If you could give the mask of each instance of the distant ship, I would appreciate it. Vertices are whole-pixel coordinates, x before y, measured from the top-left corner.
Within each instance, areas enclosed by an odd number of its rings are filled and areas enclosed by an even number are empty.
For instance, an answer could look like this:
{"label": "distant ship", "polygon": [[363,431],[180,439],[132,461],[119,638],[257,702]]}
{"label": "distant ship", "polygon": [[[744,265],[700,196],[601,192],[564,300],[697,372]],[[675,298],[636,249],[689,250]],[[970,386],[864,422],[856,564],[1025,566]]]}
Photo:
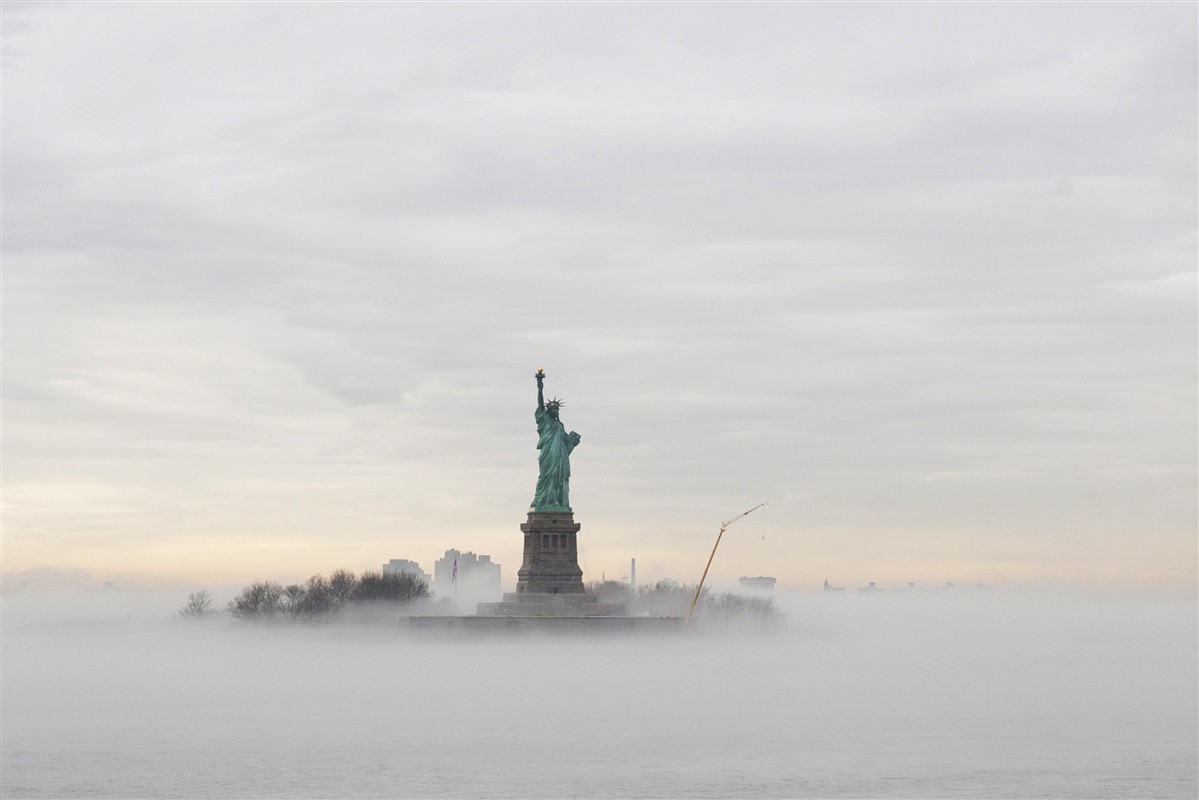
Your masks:
{"label": "distant ship", "polygon": [[756,590],[773,592],[776,582],[776,578],[767,576],[747,577],[744,576],[739,579],[739,583],[742,588]]}

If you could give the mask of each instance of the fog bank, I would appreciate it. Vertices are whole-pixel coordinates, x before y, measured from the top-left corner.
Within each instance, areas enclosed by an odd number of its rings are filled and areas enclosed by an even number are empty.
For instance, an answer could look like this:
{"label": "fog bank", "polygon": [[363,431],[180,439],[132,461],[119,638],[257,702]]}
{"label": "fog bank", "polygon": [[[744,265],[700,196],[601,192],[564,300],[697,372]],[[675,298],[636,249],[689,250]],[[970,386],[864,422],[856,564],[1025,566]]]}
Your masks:
{"label": "fog bank", "polygon": [[781,595],[785,622],[772,632],[702,627],[691,635],[662,638],[421,639],[396,626],[255,626],[222,619],[193,625],[170,617],[183,598],[158,593],[8,594],[4,603],[3,795],[7,797],[1044,797],[1195,797],[1197,785],[1197,612],[1193,596],[959,591]]}

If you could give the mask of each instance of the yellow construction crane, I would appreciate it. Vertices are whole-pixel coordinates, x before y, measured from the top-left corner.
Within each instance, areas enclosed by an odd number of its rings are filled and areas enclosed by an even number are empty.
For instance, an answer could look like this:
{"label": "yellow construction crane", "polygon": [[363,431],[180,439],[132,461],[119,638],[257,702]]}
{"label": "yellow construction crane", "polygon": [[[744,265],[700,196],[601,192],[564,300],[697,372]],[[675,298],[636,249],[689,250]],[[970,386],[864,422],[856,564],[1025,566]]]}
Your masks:
{"label": "yellow construction crane", "polygon": [[722,523],[714,546],[698,585],[693,599],[684,622],[684,628],[688,625],[693,614],[717,548],[726,529],[729,525],[747,515],[767,504],[768,500],[746,511],[727,521]]}

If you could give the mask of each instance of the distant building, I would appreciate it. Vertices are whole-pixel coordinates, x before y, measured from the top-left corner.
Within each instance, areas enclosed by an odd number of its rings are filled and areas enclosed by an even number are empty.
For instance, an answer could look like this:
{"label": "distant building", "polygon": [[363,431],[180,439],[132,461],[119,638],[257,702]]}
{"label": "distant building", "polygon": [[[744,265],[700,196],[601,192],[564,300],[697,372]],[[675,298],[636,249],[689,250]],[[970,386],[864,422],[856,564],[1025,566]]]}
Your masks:
{"label": "distant building", "polygon": [[477,555],[472,552],[461,552],[455,549],[446,550],[444,557],[435,562],[433,588],[438,596],[457,600],[460,611],[473,613],[473,606],[480,602],[494,602],[502,599],[501,580],[501,565],[492,562],[490,555]]}
{"label": "distant building", "polygon": [[823,584],[823,592],[829,593],[844,592],[844,587],[838,587],[830,585],[829,581],[826,578]]}
{"label": "distant building", "polygon": [[856,590],[860,593],[868,593],[879,592],[884,591],[876,586],[875,582],[871,581],[866,587],[861,587]]}
{"label": "distant building", "polygon": [[422,578],[430,587],[432,582],[429,575],[423,572],[423,571],[418,563],[407,559],[392,559],[381,567],[384,574],[409,574]]}
{"label": "distant building", "polygon": [[739,584],[742,588],[762,592],[773,592],[776,582],[776,578],[767,576],[747,577],[743,576],[739,578]]}

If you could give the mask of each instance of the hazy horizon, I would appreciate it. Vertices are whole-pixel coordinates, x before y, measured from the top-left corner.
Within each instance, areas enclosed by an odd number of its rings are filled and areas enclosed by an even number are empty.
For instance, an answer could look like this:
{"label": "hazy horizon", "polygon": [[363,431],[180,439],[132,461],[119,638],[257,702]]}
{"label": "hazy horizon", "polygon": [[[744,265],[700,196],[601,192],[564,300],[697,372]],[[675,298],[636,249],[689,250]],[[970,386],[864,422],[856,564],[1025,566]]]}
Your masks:
{"label": "hazy horizon", "polygon": [[[232,595],[251,582],[265,580],[284,584],[301,584],[313,575],[328,575],[337,569],[348,569],[353,572],[379,571],[383,564],[366,564],[360,567],[345,563],[308,573],[280,570],[263,570],[242,580],[200,580],[157,574],[37,568],[0,574],[0,593],[46,590],[89,591],[111,589],[141,593],[174,590],[182,600],[188,592],[202,589],[215,593]],[[873,586],[881,592],[891,591],[899,593],[909,590],[1002,590],[1020,593],[1076,593],[1115,597],[1141,593],[1199,599],[1199,589],[1191,585],[1148,582],[1111,583],[1046,577],[1023,580],[984,580],[972,576],[955,580],[883,580],[867,575],[860,580],[833,574],[812,583],[777,581],[775,592],[808,594],[823,592],[825,579],[836,590],[852,593]],[[714,591],[756,595],[761,590],[740,586],[739,577],[775,576],[764,573],[707,579],[705,585]],[[646,588],[664,580],[694,586],[702,576],[678,570],[646,577],[639,567],[637,585]],[[583,574],[584,584],[606,581],[628,584],[628,567],[618,573]],[[504,592],[515,591],[516,571],[504,569],[501,588]],[[433,581],[429,580],[430,589],[438,595]]]}

